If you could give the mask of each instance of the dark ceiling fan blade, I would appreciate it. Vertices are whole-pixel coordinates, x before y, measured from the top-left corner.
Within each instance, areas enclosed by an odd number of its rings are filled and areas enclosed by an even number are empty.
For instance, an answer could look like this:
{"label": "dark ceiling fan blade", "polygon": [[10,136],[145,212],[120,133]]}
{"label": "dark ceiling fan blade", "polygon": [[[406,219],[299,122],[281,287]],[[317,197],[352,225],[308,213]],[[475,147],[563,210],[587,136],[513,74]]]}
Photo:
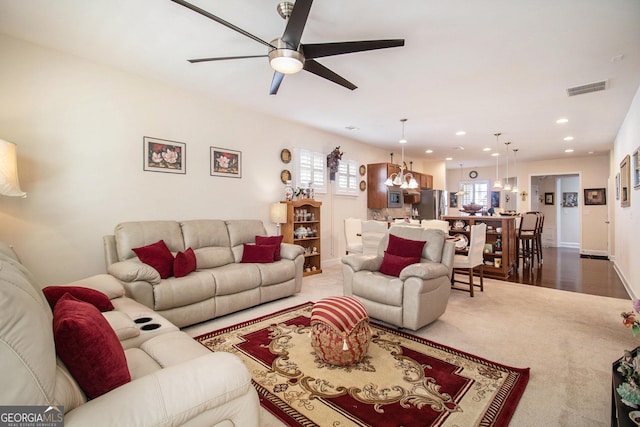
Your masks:
{"label": "dark ceiling fan blade", "polygon": [[296,0],[292,13],[288,20],[287,25],[283,34],[282,40],[289,45],[295,51],[300,43],[301,38],[309,13],[313,0]]}
{"label": "dark ceiling fan blade", "polygon": [[217,61],[227,60],[242,59],[257,58],[268,57],[268,55],[246,55],[244,56],[240,56],[218,57],[209,58],[191,59],[187,62],[194,63],[204,62]]}
{"label": "dark ceiling fan blade", "polygon": [[271,85],[270,91],[270,95],[276,95],[278,91],[280,85],[284,77],[284,74],[276,71],[275,70]]}
{"label": "dark ceiling fan blade", "polygon": [[324,78],[351,90],[358,88],[354,84],[348,81],[334,72],[312,59],[307,59],[304,64],[304,70],[312,73],[320,77]]}
{"label": "dark ceiling fan blade", "polygon": [[258,42],[270,48],[275,48],[273,45],[242,29],[202,9],[183,0],[170,0],[196,12],[204,16],[217,22],[222,25]]}
{"label": "dark ceiling fan blade", "polygon": [[404,46],[404,39],[388,39],[386,40],[350,41],[345,42],[310,44],[302,44],[302,51],[306,59],[346,54],[350,53],[380,49]]}

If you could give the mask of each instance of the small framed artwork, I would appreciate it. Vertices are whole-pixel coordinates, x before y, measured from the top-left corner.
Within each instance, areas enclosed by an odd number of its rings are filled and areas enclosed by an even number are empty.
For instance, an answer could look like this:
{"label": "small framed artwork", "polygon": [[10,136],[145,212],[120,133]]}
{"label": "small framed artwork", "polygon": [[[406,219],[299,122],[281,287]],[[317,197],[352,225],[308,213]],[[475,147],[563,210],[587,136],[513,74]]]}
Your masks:
{"label": "small framed artwork", "polygon": [[620,173],[617,173],[615,177],[615,186],[616,200],[620,200]]}
{"label": "small framed artwork", "polygon": [[144,171],[162,172],[167,173],[186,174],[186,144],[181,142],[172,141],[145,136],[143,139]]}
{"label": "small framed artwork", "polygon": [[634,189],[640,189],[640,148],[635,150],[632,156],[632,168],[631,166],[632,171],[633,183]]}
{"label": "small framed artwork", "polygon": [[211,166],[210,175],[215,176],[238,178],[242,178],[242,168],[241,170],[242,155],[240,151],[239,151],[216,147],[210,147],[210,162]]}
{"label": "small framed artwork", "polygon": [[597,188],[595,189],[584,189],[584,205],[606,205],[606,188]]}
{"label": "small framed artwork", "polygon": [[565,207],[577,207],[578,205],[578,193],[576,192],[563,192],[562,206]]}
{"label": "small framed artwork", "polygon": [[554,205],[554,193],[552,192],[546,192],[545,195],[544,200],[544,204],[547,205]]}
{"label": "small framed artwork", "polygon": [[491,207],[494,208],[500,207],[500,191],[492,191],[491,194]]}
{"label": "small framed artwork", "polygon": [[458,206],[458,198],[456,193],[454,192],[450,192],[449,197],[449,207],[453,208],[457,208]]}

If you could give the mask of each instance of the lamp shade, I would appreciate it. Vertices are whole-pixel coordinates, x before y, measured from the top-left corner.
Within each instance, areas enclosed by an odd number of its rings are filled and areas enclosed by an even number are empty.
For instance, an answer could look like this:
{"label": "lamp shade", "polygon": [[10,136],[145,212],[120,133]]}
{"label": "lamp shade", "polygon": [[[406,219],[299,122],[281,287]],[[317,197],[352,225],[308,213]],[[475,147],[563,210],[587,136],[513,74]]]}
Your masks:
{"label": "lamp shade", "polygon": [[287,205],[284,203],[273,203],[270,208],[270,218],[271,222],[278,224],[287,223]]}
{"label": "lamp shade", "polygon": [[25,197],[28,195],[21,190],[18,177],[17,164],[17,152],[15,144],[4,140],[0,140],[0,195],[16,197]]}

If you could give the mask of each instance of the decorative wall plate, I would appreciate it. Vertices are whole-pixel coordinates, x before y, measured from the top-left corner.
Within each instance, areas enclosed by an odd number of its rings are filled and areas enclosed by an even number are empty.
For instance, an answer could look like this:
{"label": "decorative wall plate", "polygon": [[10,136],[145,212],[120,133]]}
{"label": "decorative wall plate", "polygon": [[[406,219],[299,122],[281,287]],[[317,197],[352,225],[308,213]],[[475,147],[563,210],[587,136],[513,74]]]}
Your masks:
{"label": "decorative wall plate", "polygon": [[360,180],[359,187],[361,191],[365,191],[367,186],[365,181],[363,179],[361,182]]}
{"label": "decorative wall plate", "polygon": [[283,184],[285,184],[288,182],[286,181],[291,181],[291,175],[290,171],[285,169],[286,170],[282,170],[281,173],[280,177]]}
{"label": "decorative wall plate", "polygon": [[465,235],[461,234],[456,234],[453,239],[455,244],[456,249],[463,249],[467,247],[468,245],[468,239]]}
{"label": "decorative wall plate", "polygon": [[365,175],[366,171],[366,167],[364,165],[360,165],[359,170],[360,175],[363,176]]}
{"label": "decorative wall plate", "polygon": [[281,160],[286,164],[290,162],[291,160],[291,154],[290,150],[286,149],[283,149],[280,154]]}
{"label": "decorative wall plate", "polygon": [[453,228],[456,229],[462,229],[466,226],[465,225],[464,221],[460,220],[456,220],[453,225]]}

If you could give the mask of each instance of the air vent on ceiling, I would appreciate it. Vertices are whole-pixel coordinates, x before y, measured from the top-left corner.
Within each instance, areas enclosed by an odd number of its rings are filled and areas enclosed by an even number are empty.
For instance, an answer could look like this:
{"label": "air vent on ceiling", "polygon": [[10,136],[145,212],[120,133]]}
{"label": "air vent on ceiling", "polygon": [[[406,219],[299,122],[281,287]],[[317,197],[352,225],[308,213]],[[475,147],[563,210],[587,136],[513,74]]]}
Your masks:
{"label": "air vent on ceiling", "polygon": [[579,86],[572,87],[567,89],[568,96],[574,96],[594,92],[605,90],[607,81],[606,80]]}

